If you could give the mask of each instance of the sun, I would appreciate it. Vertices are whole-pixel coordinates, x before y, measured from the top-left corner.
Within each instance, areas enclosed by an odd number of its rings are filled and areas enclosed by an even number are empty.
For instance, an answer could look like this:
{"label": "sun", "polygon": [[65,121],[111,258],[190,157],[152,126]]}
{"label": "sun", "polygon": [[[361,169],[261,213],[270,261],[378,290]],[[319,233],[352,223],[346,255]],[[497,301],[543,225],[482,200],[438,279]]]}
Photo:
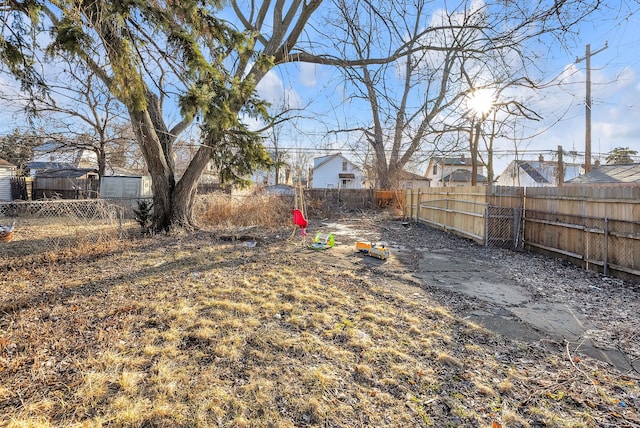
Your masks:
{"label": "sun", "polygon": [[467,102],[467,106],[475,117],[483,117],[487,115],[493,107],[494,103],[494,99],[492,90],[486,89],[479,89],[472,92],[472,94],[468,97]]}

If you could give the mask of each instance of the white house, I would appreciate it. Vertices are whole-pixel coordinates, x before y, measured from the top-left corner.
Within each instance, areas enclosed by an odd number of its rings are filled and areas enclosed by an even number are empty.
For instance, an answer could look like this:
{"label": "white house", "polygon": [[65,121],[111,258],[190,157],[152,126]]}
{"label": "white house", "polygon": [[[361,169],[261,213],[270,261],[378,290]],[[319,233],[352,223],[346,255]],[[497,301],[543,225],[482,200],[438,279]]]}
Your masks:
{"label": "white house", "polygon": [[[429,160],[429,164],[426,172],[425,177],[431,180],[430,183],[432,187],[440,187],[447,186],[451,187],[458,186],[466,186],[471,185],[472,179],[472,165],[471,158],[468,158],[463,154],[457,157],[433,157]],[[487,180],[483,175],[483,164],[478,161],[476,180],[477,184],[486,184]]]}
{"label": "white house", "polygon": [[350,161],[340,153],[336,154],[315,158],[312,174],[312,181],[311,188],[329,188],[352,189],[359,189],[363,188],[363,179],[361,170],[355,164]]}
{"label": "white house", "polygon": [[[536,161],[513,160],[506,168],[495,181],[495,185],[504,186],[527,187],[556,187],[558,184],[558,161],[545,161],[542,156]],[[563,183],[580,175],[581,169],[581,165],[572,163],[563,163],[564,173]]]}
{"label": "white house", "polygon": [[15,177],[16,173],[17,167],[13,165],[4,159],[0,159],[0,201],[12,201],[11,184],[11,179]]}

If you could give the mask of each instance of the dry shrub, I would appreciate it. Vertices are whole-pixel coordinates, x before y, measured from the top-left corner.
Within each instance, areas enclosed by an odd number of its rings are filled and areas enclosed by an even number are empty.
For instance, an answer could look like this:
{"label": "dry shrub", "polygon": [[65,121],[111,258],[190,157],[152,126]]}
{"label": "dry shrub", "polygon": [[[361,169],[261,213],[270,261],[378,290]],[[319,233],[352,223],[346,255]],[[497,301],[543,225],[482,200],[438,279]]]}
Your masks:
{"label": "dry shrub", "polygon": [[195,218],[204,227],[236,227],[259,226],[267,228],[277,228],[292,224],[291,213],[293,206],[292,197],[269,195],[234,196],[222,193],[213,193],[198,197],[194,211]]}

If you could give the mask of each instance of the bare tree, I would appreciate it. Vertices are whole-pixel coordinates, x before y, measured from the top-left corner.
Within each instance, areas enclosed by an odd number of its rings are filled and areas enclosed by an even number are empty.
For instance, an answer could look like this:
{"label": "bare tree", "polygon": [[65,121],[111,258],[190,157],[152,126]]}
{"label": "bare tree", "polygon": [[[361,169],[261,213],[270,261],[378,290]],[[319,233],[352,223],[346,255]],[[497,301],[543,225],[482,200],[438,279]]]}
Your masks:
{"label": "bare tree", "polygon": [[[545,2],[459,2],[454,9],[429,10],[432,4],[426,0],[386,2],[374,5],[368,0],[336,0],[338,17],[325,23],[334,30],[331,36],[341,57],[358,59],[342,66],[345,87],[349,92],[348,102],[355,108],[367,109],[368,114],[359,125],[344,124],[341,130],[347,132],[360,131],[375,153],[375,172],[378,188],[392,188],[396,186],[398,173],[417,156],[442,150],[471,149],[473,162],[477,163],[478,144],[487,120],[489,111],[480,114],[469,107],[469,99],[480,91],[489,90],[496,94],[513,95],[504,89],[520,86],[536,89],[536,82],[529,70],[536,71],[534,60],[526,45],[529,40],[544,36],[567,35],[573,25],[598,8],[599,2],[590,3],[570,1],[552,4]],[[494,108],[501,104],[510,115],[518,114],[523,118],[536,118],[535,113],[524,108],[517,99],[496,100]],[[424,23],[425,16],[431,16],[431,22]],[[378,61],[383,57],[394,61]]]}
{"label": "bare tree", "polygon": [[5,92],[1,97],[5,104],[30,104],[32,128],[37,129],[43,141],[52,141],[59,150],[85,150],[95,153],[99,175],[105,175],[107,166],[112,160],[123,168],[127,163],[125,156],[133,157],[130,144],[136,140],[128,120],[126,111],[95,73],[66,60],[58,65],[59,73],[49,76],[49,96],[29,100],[23,93],[10,94]]}
{"label": "bare tree", "polygon": [[16,128],[11,134],[0,137],[0,157],[18,167],[18,176],[27,175],[27,164],[32,159],[33,153],[33,149],[42,144],[42,137],[30,132],[23,132]]}

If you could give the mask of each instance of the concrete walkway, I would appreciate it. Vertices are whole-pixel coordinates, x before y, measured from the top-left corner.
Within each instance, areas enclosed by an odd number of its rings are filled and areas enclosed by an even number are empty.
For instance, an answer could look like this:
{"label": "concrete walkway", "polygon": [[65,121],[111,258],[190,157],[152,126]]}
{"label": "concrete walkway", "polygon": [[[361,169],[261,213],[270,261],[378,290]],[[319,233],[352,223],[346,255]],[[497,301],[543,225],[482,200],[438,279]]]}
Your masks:
{"label": "concrete walkway", "polygon": [[415,274],[423,283],[440,288],[457,292],[479,299],[486,304],[465,314],[467,318],[503,336],[526,342],[536,342],[546,338],[568,346],[571,353],[578,351],[611,364],[623,372],[632,369],[625,355],[615,350],[605,350],[596,348],[585,332],[594,328],[588,320],[563,303],[536,303],[524,287],[501,276],[492,266],[479,263],[470,264],[453,251],[449,249],[422,251],[418,270]]}
{"label": "concrete walkway", "polygon": [[[406,241],[402,245],[395,241],[385,241],[382,235],[365,228],[358,229],[359,222],[336,223],[323,223],[321,230],[327,230],[336,234],[336,247],[323,255],[333,263],[349,265],[358,264],[372,267],[426,286],[463,294],[478,300],[477,306],[467,312],[460,315],[504,337],[530,343],[544,341],[555,342],[562,346],[567,346],[571,353],[580,352],[608,363],[623,371],[632,369],[628,357],[616,350],[606,350],[598,347],[588,338],[587,331],[596,329],[586,318],[564,303],[537,299],[523,286],[507,278],[488,260],[479,260],[450,246],[434,246],[422,241],[430,248],[419,248],[420,242]],[[355,255],[353,244],[355,239],[388,244],[391,249],[391,258],[385,261]],[[395,236],[402,227],[398,225],[396,230],[389,229],[390,235]],[[406,266],[415,266],[417,260],[417,268],[409,273]],[[640,370],[640,362],[636,362],[635,370]],[[344,239],[348,242],[341,243],[337,240]]]}

